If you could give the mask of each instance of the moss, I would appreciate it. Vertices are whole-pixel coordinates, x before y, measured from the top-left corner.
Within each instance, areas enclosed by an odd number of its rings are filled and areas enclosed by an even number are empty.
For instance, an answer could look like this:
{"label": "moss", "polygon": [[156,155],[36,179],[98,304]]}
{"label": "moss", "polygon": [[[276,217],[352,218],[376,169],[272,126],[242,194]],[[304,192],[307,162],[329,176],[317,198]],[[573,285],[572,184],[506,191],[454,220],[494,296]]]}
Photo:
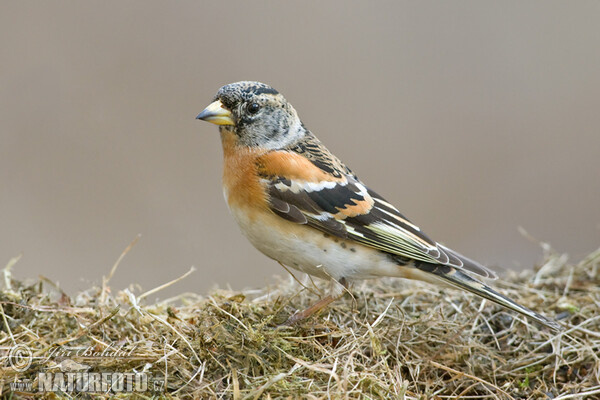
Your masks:
{"label": "moss", "polygon": [[[579,393],[599,396],[600,354],[600,276],[596,275],[600,256],[599,250],[577,265],[570,264],[559,254],[547,253],[545,263],[537,270],[519,274],[512,273],[498,284],[506,295],[551,317],[559,317],[566,330],[557,334],[469,294],[419,283],[388,279],[364,282],[320,314],[291,327],[279,325],[294,311],[308,306],[318,298],[289,279],[269,288],[239,292],[216,290],[206,296],[188,294],[153,304],[146,302],[147,296],[129,289],[112,295],[106,279],[103,285],[70,297],[45,279],[28,286],[11,278],[10,269],[5,270],[5,286],[0,293],[0,340],[5,349],[20,343],[28,346],[37,357],[27,371],[17,372],[4,361],[0,377],[4,393],[13,398],[37,396],[36,392],[11,392],[8,383],[29,378],[35,383],[38,372],[82,368],[88,371],[144,371],[167,384],[158,394],[176,398],[294,398],[310,396],[317,398],[434,398],[483,397],[533,399]],[[100,352],[119,345],[128,355],[108,357],[57,356],[57,349],[88,348]]]}

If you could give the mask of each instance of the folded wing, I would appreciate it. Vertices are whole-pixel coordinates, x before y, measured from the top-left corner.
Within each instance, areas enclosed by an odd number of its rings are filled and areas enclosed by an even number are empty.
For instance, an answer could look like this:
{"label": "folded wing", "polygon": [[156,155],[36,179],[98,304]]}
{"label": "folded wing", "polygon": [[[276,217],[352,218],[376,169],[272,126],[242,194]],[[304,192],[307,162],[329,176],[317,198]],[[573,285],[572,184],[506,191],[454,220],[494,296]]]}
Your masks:
{"label": "folded wing", "polygon": [[[268,189],[271,210],[279,216],[295,223],[306,224],[327,233],[346,239],[350,239],[367,246],[401,257],[429,263],[448,265],[483,277],[496,278],[494,273],[481,265],[432,240],[381,196],[369,189],[351,173],[333,174],[311,162],[306,163],[306,158],[293,152],[285,151],[269,152],[260,159],[258,170],[262,181]],[[295,162],[302,165],[304,173],[291,175],[277,166],[285,164],[275,161],[285,156],[286,163]]]}

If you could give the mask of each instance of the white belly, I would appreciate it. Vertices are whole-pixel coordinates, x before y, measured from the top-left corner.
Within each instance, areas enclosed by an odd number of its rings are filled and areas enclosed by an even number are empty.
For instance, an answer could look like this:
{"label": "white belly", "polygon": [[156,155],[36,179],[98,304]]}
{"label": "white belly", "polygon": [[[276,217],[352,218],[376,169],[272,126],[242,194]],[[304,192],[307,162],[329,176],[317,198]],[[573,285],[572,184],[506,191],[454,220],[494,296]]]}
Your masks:
{"label": "white belly", "polygon": [[305,225],[300,225],[286,220],[268,211],[261,214],[259,218],[249,218],[247,213],[231,211],[233,215],[245,235],[255,247],[265,255],[282,263],[287,266],[321,278],[333,278],[337,280],[344,278],[348,280],[371,278],[381,276],[405,276],[403,268],[393,261],[384,253],[364,246],[358,243],[331,236]]}

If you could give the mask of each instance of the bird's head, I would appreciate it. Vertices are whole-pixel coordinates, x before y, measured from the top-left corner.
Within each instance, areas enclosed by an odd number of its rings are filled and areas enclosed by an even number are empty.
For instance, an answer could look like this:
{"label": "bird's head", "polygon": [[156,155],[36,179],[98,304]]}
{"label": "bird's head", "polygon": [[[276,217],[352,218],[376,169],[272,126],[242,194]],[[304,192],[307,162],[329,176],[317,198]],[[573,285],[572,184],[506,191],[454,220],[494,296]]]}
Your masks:
{"label": "bird's head", "polygon": [[270,149],[279,149],[299,140],[306,132],[295,110],[278,91],[267,85],[259,82],[243,81],[222,86],[218,91],[213,102],[200,113],[197,118],[220,126],[220,130],[234,133],[238,138],[238,143],[251,147],[260,147]]}

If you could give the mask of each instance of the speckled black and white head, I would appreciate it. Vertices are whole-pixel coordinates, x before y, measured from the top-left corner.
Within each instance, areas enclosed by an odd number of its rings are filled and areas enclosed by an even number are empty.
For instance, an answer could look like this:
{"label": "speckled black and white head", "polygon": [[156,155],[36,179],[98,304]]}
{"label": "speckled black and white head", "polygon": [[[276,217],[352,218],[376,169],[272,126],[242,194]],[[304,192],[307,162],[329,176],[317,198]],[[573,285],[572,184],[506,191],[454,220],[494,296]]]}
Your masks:
{"label": "speckled black and white head", "polygon": [[294,143],[303,137],[306,132],[295,110],[277,90],[263,83],[248,81],[242,81],[226,85],[220,88],[211,104],[199,114],[197,118],[219,125],[221,130],[231,131],[238,136],[240,144],[252,147],[260,147],[268,149],[279,149]]}

